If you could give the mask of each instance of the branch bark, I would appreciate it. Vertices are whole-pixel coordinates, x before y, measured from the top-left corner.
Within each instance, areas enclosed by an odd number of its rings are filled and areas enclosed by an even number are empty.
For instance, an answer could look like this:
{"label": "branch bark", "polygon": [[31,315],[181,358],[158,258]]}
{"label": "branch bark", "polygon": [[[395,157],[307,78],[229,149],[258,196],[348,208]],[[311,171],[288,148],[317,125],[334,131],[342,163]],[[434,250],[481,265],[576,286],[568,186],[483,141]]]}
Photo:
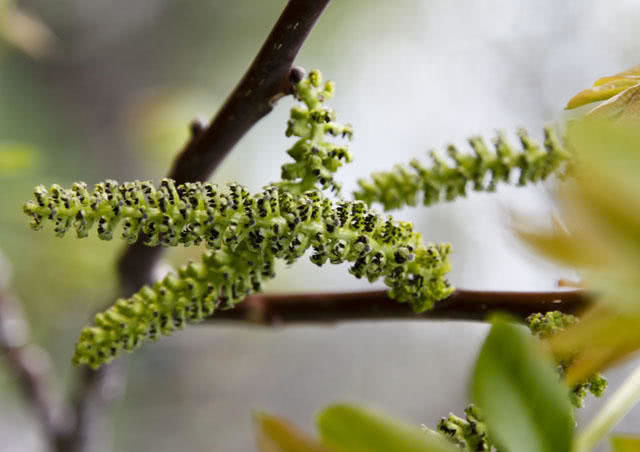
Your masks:
{"label": "branch bark", "polygon": [[420,320],[439,319],[480,321],[485,319],[488,314],[499,311],[508,313],[522,319],[533,313],[557,310],[567,313],[577,314],[587,308],[591,301],[589,294],[581,290],[542,292],[516,292],[478,291],[458,289],[450,297],[437,303],[434,309],[420,314],[415,314],[409,305],[400,303],[387,297],[386,291],[371,291],[347,293],[292,294],[282,295],[257,294],[249,297],[233,309],[217,312],[207,322],[241,321],[266,326],[277,326],[289,324],[331,324],[350,321],[395,320]]}
{"label": "branch bark", "polygon": [[[207,180],[235,145],[257,122],[271,111],[278,99],[292,92],[292,88],[304,75],[302,70],[293,66],[293,62],[305,39],[328,4],[330,0],[290,0],[249,68],[207,128],[195,123],[191,126],[192,136],[175,160],[168,177],[179,183]],[[119,262],[118,266],[123,292],[127,295],[137,290],[141,285],[152,283],[153,268],[164,251],[159,247],[146,247],[140,241],[126,249]]]}

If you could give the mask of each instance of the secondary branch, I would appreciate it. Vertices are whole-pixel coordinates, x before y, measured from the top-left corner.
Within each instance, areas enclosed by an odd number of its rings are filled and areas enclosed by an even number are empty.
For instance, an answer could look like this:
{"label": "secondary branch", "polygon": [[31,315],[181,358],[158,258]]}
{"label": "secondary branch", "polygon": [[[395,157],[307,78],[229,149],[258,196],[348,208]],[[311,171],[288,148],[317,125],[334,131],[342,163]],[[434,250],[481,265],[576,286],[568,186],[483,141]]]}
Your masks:
{"label": "secondary branch", "polygon": [[557,310],[567,313],[579,313],[590,304],[590,296],[583,290],[541,292],[517,292],[479,291],[458,289],[450,297],[437,303],[434,309],[420,314],[414,313],[409,305],[399,303],[389,298],[385,291],[371,291],[347,293],[290,294],[284,295],[255,294],[251,296],[231,310],[217,311],[208,322],[231,321],[249,322],[266,326],[275,326],[291,324],[329,324],[351,321],[447,319],[454,320],[483,320],[492,312],[505,312],[522,319],[533,313]]}

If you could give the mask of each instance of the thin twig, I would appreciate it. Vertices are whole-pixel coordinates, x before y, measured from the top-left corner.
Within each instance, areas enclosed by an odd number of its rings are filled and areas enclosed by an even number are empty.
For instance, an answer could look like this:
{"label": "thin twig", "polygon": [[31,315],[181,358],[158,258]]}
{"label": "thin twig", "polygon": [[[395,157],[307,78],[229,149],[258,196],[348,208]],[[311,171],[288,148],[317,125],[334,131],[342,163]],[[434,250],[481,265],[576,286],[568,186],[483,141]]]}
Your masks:
{"label": "thin twig", "polygon": [[216,312],[207,322],[232,321],[244,321],[266,326],[276,326],[294,323],[315,324],[329,324],[348,321],[448,319],[452,320],[484,320],[488,314],[495,312],[505,312],[519,318],[524,318],[533,313],[557,310],[567,313],[577,313],[585,309],[591,301],[587,293],[581,290],[542,292],[514,292],[478,291],[458,289],[450,297],[437,303],[434,309],[420,314],[414,313],[408,304],[402,304],[389,298],[385,291],[371,291],[347,293],[292,294],[282,295],[256,294],[251,296],[231,310]]}
{"label": "thin twig", "polygon": [[[208,127],[192,123],[192,137],[178,155],[168,176],[180,183],[191,181],[203,181],[207,179],[241,138],[263,117],[270,112],[279,98],[290,93],[294,84],[303,76],[303,70],[293,67],[293,61],[309,33],[328,4],[330,0],[290,0],[250,67]],[[119,373],[116,366],[109,365],[96,372],[82,368],[72,395],[76,421],[73,430],[56,448],[61,452],[83,452],[88,450],[92,436],[89,432],[104,414],[110,395],[104,389]],[[143,285],[152,282],[155,267],[162,255],[163,249],[159,247],[146,247],[140,242],[126,248],[118,263],[121,295],[127,296],[136,291]]]}
{"label": "thin twig", "polygon": [[64,410],[61,399],[56,398],[53,385],[53,376],[51,370],[51,360],[48,353],[40,347],[31,343],[28,325],[24,317],[18,300],[0,288],[0,350],[1,354],[6,360],[9,369],[15,377],[26,399],[39,421],[45,436],[50,443],[55,444],[58,438],[66,432],[68,425],[64,423]]}

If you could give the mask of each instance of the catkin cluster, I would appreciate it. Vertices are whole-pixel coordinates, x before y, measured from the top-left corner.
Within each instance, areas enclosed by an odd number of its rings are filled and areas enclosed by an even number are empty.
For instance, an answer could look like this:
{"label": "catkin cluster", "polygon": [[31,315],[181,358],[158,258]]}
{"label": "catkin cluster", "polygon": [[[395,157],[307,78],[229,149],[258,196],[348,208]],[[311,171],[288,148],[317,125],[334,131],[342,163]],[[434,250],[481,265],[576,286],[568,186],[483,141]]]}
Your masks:
{"label": "catkin cluster", "polygon": [[492,451],[492,446],[489,440],[486,425],[477,407],[470,405],[465,410],[465,420],[451,413],[447,418],[442,418],[437,427],[437,431],[449,438],[455,444],[462,450],[466,452],[477,452]]}
{"label": "catkin cluster", "polygon": [[295,92],[296,98],[303,103],[292,108],[285,135],[299,137],[298,141],[286,152],[294,159],[296,163],[286,163],[282,167],[280,186],[290,192],[300,194],[318,187],[322,189],[329,188],[337,194],[340,190],[340,184],[334,180],[333,175],[342,164],[351,162],[352,156],[346,146],[339,146],[324,140],[325,135],[352,138],[353,131],[350,125],[342,125],[336,122],[336,112],[322,103],[331,98],[334,92],[334,84],[329,81],[322,83],[322,76],[319,71],[312,71],[307,78],[298,83]]}
{"label": "catkin cluster", "polygon": [[[552,311],[544,314],[539,313],[530,315],[526,320],[531,332],[536,336],[542,339],[548,338],[579,322],[577,317],[557,311]],[[609,382],[599,373],[596,373],[585,381],[574,386],[571,390],[570,395],[570,399],[572,403],[577,409],[584,405],[584,400],[590,392],[596,397],[600,397],[605,391]],[[570,359],[559,362],[557,366],[558,373],[563,377],[571,364],[572,360]]]}
{"label": "catkin cluster", "polygon": [[544,147],[539,146],[523,129],[518,132],[521,148],[513,147],[501,133],[494,139],[492,150],[481,137],[472,137],[468,141],[474,153],[463,153],[451,144],[447,149],[448,159],[444,158],[434,151],[429,154],[433,165],[426,167],[414,158],[408,167],[398,165],[388,172],[373,173],[371,180],[359,180],[360,189],[354,193],[355,198],[364,201],[368,204],[379,203],[387,210],[397,209],[406,205],[415,206],[421,192],[423,204],[427,206],[444,200],[449,201],[466,196],[469,187],[475,191],[495,191],[499,183],[509,184],[517,173],[517,185],[521,186],[546,179],[549,175],[563,168],[571,155],[566,151],[551,128],[545,128]]}
{"label": "catkin cluster", "polygon": [[119,300],[112,308],[96,317],[96,326],[83,330],[74,361],[96,367],[117,355],[121,349],[132,350],[145,338],[152,339],[184,325],[184,321],[197,321],[209,315],[218,307],[231,307],[250,293],[260,290],[263,278],[272,278],[275,258],[291,264],[311,248],[310,260],[316,264],[351,262],[349,272],[358,278],[366,277],[370,282],[382,278],[390,290],[390,296],[400,302],[410,303],[417,312],[431,308],[434,302],[449,295],[453,289],[445,278],[449,268],[449,245],[424,245],[419,234],[413,231],[411,224],[383,217],[359,201],[334,203],[317,190],[298,195],[271,185],[254,196],[238,184],[221,187],[207,183],[187,183],[180,186],[165,178],[157,189],[149,182],[117,183],[113,181],[97,184],[91,192],[83,183],[75,183],[70,190],[56,186],[35,188],[35,199],[25,204],[24,211],[32,218],[31,227],[39,230],[46,221],[54,222],[57,236],[62,236],[71,228],[80,237],[86,237],[94,227],[101,239],[109,240],[116,234],[131,244],[140,239],[148,246],[186,246],[204,243],[210,250],[199,264],[190,264],[151,287],[146,287],[128,300]]}

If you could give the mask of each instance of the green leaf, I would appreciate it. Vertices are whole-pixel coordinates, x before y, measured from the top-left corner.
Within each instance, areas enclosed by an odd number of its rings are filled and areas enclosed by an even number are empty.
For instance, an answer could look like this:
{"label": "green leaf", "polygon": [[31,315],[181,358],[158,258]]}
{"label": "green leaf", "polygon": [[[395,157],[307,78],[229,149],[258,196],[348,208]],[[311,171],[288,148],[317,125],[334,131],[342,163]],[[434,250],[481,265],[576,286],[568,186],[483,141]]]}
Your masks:
{"label": "green leaf", "polygon": [[457,448],[433,431],[424,431],[419,428],[406,424],[370,410],[350,405],[333,405],[320,412],[317,417],[317,425],[324,443],[336,451],[347,452],[457,452]]}
{"label": "green leaf", "polygon": [[330,450],[324,447],[317,441],[309,436],[287,420],[278,417],[265,414],[260,414],[256,416],[256,425],[258,440],[258,445],[260,452],[330,452]]}
{"label": "green leaf", "polygon": [[571,448],[574,426],[571,406],[568,395],[569,389],[559,381],[551,361],[542,354],[534,338],[523,328],[508,321],[503,317],[497,317],[480,353],[475,369],[472,386],[472,395],[475,403],[483,410],[491,438],[500,445],[499,449],[514,452],[568,452]]}
{"label": "green leaf", "polygon": [[617,436],[611,436],[611,444],[612,452],[636,452],[640,451],[640,436]]}
{"label": "green leaf", "polygon": [[636,85],[638,80],[623,78],[619,78],[606,83],[583,90],[571,99],[567,104],[566,109],[571,109],[595,102],[609,99],[625,90],[626,89]]}

